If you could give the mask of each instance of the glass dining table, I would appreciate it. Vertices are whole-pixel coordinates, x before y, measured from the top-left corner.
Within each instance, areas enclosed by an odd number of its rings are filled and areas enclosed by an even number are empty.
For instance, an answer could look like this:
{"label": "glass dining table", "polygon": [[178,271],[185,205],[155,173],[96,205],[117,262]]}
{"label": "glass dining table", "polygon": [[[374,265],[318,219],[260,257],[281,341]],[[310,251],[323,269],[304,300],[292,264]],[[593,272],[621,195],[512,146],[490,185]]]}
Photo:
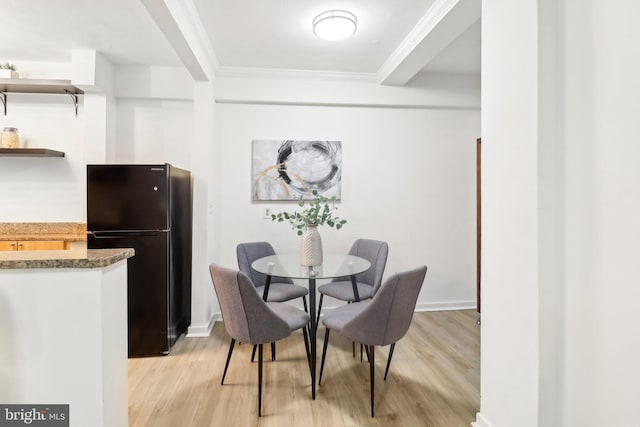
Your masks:
{"label": "glass dining table", "polygon": [[360,301],[356,285],[356,275],[368,270],[371,266],[370,261],[357,256],[334,253],[324,253],[323,258],[323,264],[319,266],[301,266],[299,253],[288,253],[269,256],[255,260],[250,267],[267,276],[263,297],[266,300],[272,277],[277,277],[308,280],[309,291],[310,339],[310,345],[312,389],[312,398],[315,399],[316,389],[316,340],[317,330],[316,305],[316,279],[330,279],[342,277],[350,277],[356,301]]}

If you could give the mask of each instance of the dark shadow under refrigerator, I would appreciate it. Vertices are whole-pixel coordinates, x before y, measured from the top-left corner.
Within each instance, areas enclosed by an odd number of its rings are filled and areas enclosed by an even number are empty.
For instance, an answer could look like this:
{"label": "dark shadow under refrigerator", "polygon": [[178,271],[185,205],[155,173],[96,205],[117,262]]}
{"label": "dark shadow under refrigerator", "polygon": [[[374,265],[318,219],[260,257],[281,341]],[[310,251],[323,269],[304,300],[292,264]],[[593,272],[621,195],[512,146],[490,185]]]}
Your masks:
{"label": "dark shadow under refrigerator", "polygon": [[134,357],[167,354],[176,341],[187,329],[191,321],[192,182],[190,172],[167,164],[154,165],[87,165],[87,244],[89,249],[112,248],[135,248],[135,257],[128,259],[128,349],[129,357]]}

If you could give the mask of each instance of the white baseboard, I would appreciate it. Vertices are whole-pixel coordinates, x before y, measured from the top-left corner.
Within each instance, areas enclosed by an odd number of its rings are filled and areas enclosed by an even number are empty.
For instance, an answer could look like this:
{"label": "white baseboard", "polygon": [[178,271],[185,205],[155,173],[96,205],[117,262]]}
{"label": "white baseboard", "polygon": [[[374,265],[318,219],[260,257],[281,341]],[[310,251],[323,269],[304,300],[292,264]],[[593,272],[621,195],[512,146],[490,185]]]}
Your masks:
{"label": "white baseboard", "polygon": [[465,310],[477,308],[477,302],[474,300],[470,301],[457,301],[451,302],[429,303],[417,303],[415,312],[436,311]]}
{"label": "white baseboard", "polygon": [[[476,309],[476,300],[472,301],[461,301],[453,302],[431,303],[420,303],[416,305],[416,312],[438,311],[459,310]],[[215,322],[223,320],[220,312],[213,313],[207,324],[196,325],[192,325],[188,327],[187,337],[205,337],[209,336]],[[323,307],[322,312],[330,311],[338,307],[330,307]]]}
{"label": "white baseboard", "polygon": [[[477,308],[476,301],[474,300],[472,301],[442,302],[443,303],[419,303],[416,305],[415,312],[443,311],[460,310],[467,310],[471,309],[475,310]],[[323,314],[330,311],[336,309],[342,305],[338,305],[336,306],[323,306],[322,311]]]}
{"label": "white baseboard", "polygon": [[187,337],[207,337],[209,336],[214,325],[216,321],[221,321],[222,319],[220,313],[214,313],[206,324],[198,325],[190,325],[187,332]]}
{"label": "white baseboard", "polygon": [[476,421],[471,423],[471,427],[493,427],[493,424],[492,424],[487,420],[485,416],[483,416],[479,411],[476,415]]}

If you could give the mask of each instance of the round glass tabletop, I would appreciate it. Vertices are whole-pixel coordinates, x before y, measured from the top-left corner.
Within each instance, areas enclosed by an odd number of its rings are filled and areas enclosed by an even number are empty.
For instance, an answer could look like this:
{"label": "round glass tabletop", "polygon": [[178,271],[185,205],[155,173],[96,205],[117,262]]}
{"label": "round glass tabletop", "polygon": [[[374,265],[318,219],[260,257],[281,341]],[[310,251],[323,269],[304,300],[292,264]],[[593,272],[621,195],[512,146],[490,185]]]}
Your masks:
{"label": "round glass tabletop", "polygon": [[309,267],[300,265],[300,253],[289,253],[269,256],[258,259],[251,264],[252,268],[261,273],[272,276],[296,279],[324,279],[354,275],[366,271],[371,267],[371,263],[367,260],[363,258],[351,255],[332,253],[327,253],[323,254],[323,264],[319,266]]}

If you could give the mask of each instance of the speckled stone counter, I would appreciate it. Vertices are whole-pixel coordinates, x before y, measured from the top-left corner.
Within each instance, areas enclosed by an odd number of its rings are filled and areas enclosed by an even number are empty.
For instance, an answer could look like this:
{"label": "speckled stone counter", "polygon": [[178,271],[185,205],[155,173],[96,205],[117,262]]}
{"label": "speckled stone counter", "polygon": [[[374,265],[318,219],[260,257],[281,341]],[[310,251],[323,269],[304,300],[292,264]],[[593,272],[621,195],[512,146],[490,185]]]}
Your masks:
{"label": "speckled stone counter", "polygon": [[97,268],[106,267],[117,262],[131,257],[135,255],[134,249],[128,248],[122,249],[99,249],[77,250],[27,251],[14,251],[0,252],[0,269],[30,269],[53,268]]}
{"label": "speckled stone counter", "polygon": [[0,223],[0,240],[23,240],[27,241],[40,240],[52,241],[50,240],[71,242],[80,241],[86,241],[86,223],[59,222],[51,223]]}

